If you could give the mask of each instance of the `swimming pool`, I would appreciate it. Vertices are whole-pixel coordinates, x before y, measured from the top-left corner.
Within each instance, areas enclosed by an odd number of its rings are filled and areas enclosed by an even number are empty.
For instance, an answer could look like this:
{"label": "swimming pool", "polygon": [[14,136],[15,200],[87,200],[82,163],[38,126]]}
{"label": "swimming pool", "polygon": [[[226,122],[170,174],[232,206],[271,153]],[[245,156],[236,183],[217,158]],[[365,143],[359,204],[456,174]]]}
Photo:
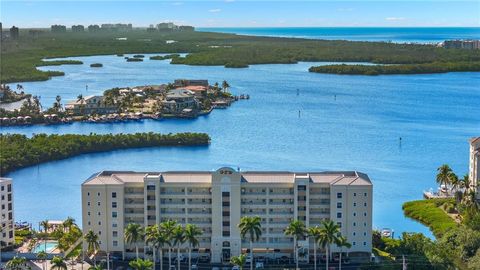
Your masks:
{"label": "swimming pool", "polygon": [[37,253],[43,251],[50,253],[57,247],[58,243],[57,241],[49,241],[45,243],[46,242],[42,241],[38,243],[32,251],[33,253]]}

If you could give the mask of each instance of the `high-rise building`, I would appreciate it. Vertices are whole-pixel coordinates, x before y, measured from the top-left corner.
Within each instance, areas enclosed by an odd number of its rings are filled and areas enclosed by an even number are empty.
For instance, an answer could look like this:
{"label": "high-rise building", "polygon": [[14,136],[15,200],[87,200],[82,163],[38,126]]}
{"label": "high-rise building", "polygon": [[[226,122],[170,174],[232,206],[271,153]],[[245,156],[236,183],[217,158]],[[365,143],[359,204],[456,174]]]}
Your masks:
{"label": "high-rise building", "polygon": [[474,137],[470,139],[470,145],[469,172],[469,177],[473,187],[476,189],[476,197],[479,201],[480,199],[480,137]]}
{"label": "high-rise building", "polygon": [[15,239],[14,234],[14,222],[13,201],[12,180],[9,178],[0,178],[0,230],[0,243],[3,246],[8,246],[14,243]]}
{"label": "high-rise building", "polygon": [[13,25],[10,29],[10,38],[13,39],[18,39],[19,37],[19,28],[14,26]]}
{"label": "high-rise building", "polygon": [[[199,252],[210,256],[212,262],[224,262],[250,248],[247,238],[242,240],[238,226],[242,216],[257,216],[261,217],[262,231],[261,238],[253,245],[256,256],[274,257],[291,256],[293,249],[293,238],[285,235],[284,231],[291,221],[300,220],[308,227],[320,225],[323,220],[332,220],[341,227],[341,233],[353,245],[348,251],[350,257],[354,256],[369,259],[372,248],[372,183],[366,174],[352,171],[346,172],[240,172],[226,166],[215,171],[151,172],[106,171],[94,174],[82,184],[82,219],[84,232],[91,230],[99,236],[101,250],[129,257],[135,256],[135,247],[124,242],[124,230],[129,223],[137,223],[144,227],[170,220],[175,220],[181,224],[194,224],[204,232],[200,239]],[[302,256],[300,260],[306,261],[313,252],[313,239],[300,239],[299,244]],[[140,244],[140,252],[145,252],[148,247]],[[341,250],[334,245],[331,252],[337,253]]]}
{"label": "high-rise building", "polygon": [[67,30],[65,25],[52,25],[51,28],[51,32],[54,33],[66,33]]}
{"label": "high-rise building", "polygon": [[84,26],[82,25],[72,25],[71,30],[72,28],[72,32],[84,32],[85,30]]}

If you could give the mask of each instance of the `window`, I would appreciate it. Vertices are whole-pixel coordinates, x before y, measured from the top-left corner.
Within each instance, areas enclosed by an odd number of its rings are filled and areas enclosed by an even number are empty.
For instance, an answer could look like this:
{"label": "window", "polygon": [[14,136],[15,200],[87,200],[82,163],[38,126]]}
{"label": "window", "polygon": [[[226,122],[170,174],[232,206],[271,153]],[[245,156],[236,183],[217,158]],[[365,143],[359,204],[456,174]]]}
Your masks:
{"label": "window", "polygon": [[112,218],[117,218],[117,212],[112,212]]}
{"label": "window", "polygon": [[229,237],[230,235],[230,231],[223,231],[222,235],[224,236],[222,237]]}
{"label": "window", "polygon": [[155,186],[153,185],[148,185],[147,188],[147,190],[155,190]]}
{"label": "window", "polygon": [[367,197],[367,193],[364,193],[364,196]]}
{"label": "window", "polygon": [[356,215],[355,211],[353,214],[354,218]]}
{"label": "window", "polygon": [[118,237],[118,231],[112,231],[112,236],[114,237]]}
{"label": "window", "polygon": [[230,192],[222,192],[222,197],[229,197],[230,196]]}
{"label": "window", "polygon": [[230,206],[230,202],[222,202],[222,206]]}
{"label": "window", "polygon": [[342,218],[342,213],[338,212],[337,214],[337,218]]}
{"label": "window", "polygon": [[87,192],[87,196],[90,196],[90,192]]}
{"label": "window", "polygon": [[366,242],[363,242],[363,245],[366,246]]}
{"label": "window", "polygon": [[366,221],[364,224],[364,227],[368,226],[367,225]]}
{"label": "window", "polygon": [[341,222],[337,222],[337,225],[341,228],[342,227],[342,223]]}
{"label": "window", "polygon": [[357,233],[353,232],[353,236],[356,236],[356,234]]}
{"label": "window", "polygon": [[98,212],[98,216],[102,215],[100,214],[102,213]]}
{"label": "window", "polygon": [[90,216],[90,212],[87,212],[87,215]]}
{"label": "window", "polygon": [[97,196],[100,196],[100,192],[99,193],[98,191]]}
{"label": "window", "polygon": [[344,196],[343,195],[340,191],[338,194],[337,192],[337,198],[340,199]]}
{"label": "window", "polygon": [[367,213],[365,211],[364,214],[365,218],[367,215]]}
{"label": "window", "polygon": [[354,247],[356,244],[355,240],[352,244]]}
{"label": "window", "polygon": [[117,193],[116,192],[112,192],[112,198],[116,198],[117,197]]}
{"label": "window", "polygon": [[353,193],[354,197],[356,197],[356,193]]}
{"label": "window", "polygon": [[356,207],[356,202],[355,203],[354,201],[353,206]]}
{"label": "window", "polygon": [[11,184],[8,184],[7,187],[7,192],[11,192],[12,191]]}
{"label": "window", "polygon": [[91,222],[89,220],[88,223],[89,227],[91,224]]}
{"label": "window", "polygon": [[117,226],[116,222],[115,224],[114,222],[112,225],[113,228],[116,228]]}
{"label": "window", "polygon": [[228,211],[223,211],[222,213],[222,217],[223,216],[225,217],[230,216],[230,212]]}
{"label": "window", "polygon": [[356,226],[356,222],[353,222],[353,226]]}
{"label": "window", "polygon": [[337,202],[337,209],[341,209],[342,207],[342,203],[341,202]]}
{"label": "window", "polygon": [[364,204],[365,208],[367,205],[366,201]]}
{"label": "window", "polygon": [[298,191],[306,191],[306,186],[304,185],[299,185],[298,187]]}
{"label": "window", "polygon": [[98,235],[101,235],[101,231],[100,232],[99,230]]}
{"label": "window", "polygon": [[113,241],[113,246],[118,246],[118,241]]}
{"label": "window", "polygon": [[87,202],[87,205],[90,206],[90,202]]}
{"label": "window", "polygon": [[100,206],[102,204],[99,202],[97,202],[97,205]]}
{"label": "window", "polygon": [[112,208],[117,208],[117,202],[112,202]]}
{"label": "window", "polygon": [[367,233],[365,232],[363,234],[365,237]]}
{"label": "window", "polygon": [[230,226],[230,222],[228,221],[223,221],[223,226]]}

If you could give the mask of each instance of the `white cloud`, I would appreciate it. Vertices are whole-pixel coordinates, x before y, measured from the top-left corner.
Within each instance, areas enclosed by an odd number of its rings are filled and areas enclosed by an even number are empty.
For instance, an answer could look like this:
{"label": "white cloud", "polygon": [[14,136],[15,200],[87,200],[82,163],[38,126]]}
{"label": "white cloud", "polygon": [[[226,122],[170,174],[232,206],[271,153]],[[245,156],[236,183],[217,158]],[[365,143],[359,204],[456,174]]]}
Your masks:
{"label": "white cloud", "polygon": [[388,21],[402,21],[406,19],[403,17],[386,17],[385,20]]}
{"label": "white cloud", "polygon": [[217,13],[221,11],[221,9],[210,9],[209,12],[213,13]]}

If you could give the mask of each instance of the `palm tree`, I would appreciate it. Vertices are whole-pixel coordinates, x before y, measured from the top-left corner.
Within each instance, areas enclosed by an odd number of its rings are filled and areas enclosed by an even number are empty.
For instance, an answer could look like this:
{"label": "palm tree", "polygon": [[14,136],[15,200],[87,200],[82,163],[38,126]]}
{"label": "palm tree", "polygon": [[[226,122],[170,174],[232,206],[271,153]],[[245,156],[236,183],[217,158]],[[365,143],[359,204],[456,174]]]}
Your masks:
{"label": "palm tree", "polygon": [[153,261],[153,269],[155,270],[155,264],[157,261],[157,253],[156,249],[157,249],[159,244],[158,242],[160,231],[157,224],[145,227],[145,242],[147,245],[151,245],[152,249]]}
{"label": "palm tree", "polygon": [[227,92],[229,87],[230,87],[230,86],[226,80],[225,79],[222,83],[222,88],[224,92]]}
{"label": "palm tree", "polygon": [[54,256],[52,260],[51,261],[51,266],[50,270],[67,270],[67,266],[63,258],[58,256]]}
{"label": "palm tree", "polygon": [[153,268],[153,262],[149,260],[135,259],[137,260],[130,261],[129,266],[134,269],[137,270],[152,270]]}
{"label": "palm tree", "polygon": [[199,245],[199,242],[198,237],[202,235],[203,234],[202,230],[197,227],[196,225],[188,224],[185,227],[184,234],[185,240],[188,244],[188,260],[189,270],[191,270],[191,254],[192,248],[194,248]]}
{"label": "palm tree", "polygon": [[298,250],[297,243],[298,239],[305,237],[306,233],[306,228],[304,223],[298,220],[293,220],[288,226],[285,231],[285,235],[292,236],[293,236],[294,240],[294,249],[295,255],[296,269],[298,269],[299,268],[298,263]]}
{"label": "palm tree", "polygon": [[436,182],[441,186],[442,185],[448,185],[450,182],[452,170],[447,164],[442,164],[437,170]]}
{"label": "palm tree", "polygon": [[[339,264],[339,270],[341,270],[342,260],[343,247],[346,247],[347,249],[351,248],[351,244],[347,241],[346,237],[340,236],[337,241],[336,244],[340,249]],[[348,249],[347,251],[347,256],[348,254]]]}
{"label": "palm tree", "polygon": [[240,230],[241,237],[244,239],[248,237],[250,245],[250,260],[251,258],[250,269],[252,270],[253,268],[253,243],[257,241],[260,237],[262,233],[261,228],[261,219],[259,216],[251,217],[246,216],[241,218],[240,223],[238,226]]}
{"label": "palm tree", "polygon": [[177,225],[173,231],[172,237],[173,243],[173,245],[175,245],[177,249],[177,262],[178,268],[176,269],[180,270],[180,246],[185,242],[184,231],[183,227],[181,225]]}
{"label": "palm tree", "polygon": [[139,259],[138,246],[138,242],[139,242],[144,239],[143,238],[143,233],[141,225],[140,225],[136,223],[129,223],[125,229],[125,241],[129,244],[135,244],[136,256],[137,261]]}
{"label": "palm tree", "polygon": [[451,191],[457,191],[458,187],[460,186],[460,182],[458,177],[453,171],[451,172],[450,172],[448,176],[449,176],[449,182],[451,185]]}
{"label": "palm tree", "polygon": [[36,256],[38,261],[39,259],[42,263],[42,270],[45,270],[45,265],[47,257],[47,253],[45,251],[42,251],[38,252]]}
{"label": "palm tree", "polygon": [[318,242],[321,235],[321,228],[318,226],[314,226],[316,227],[311,227],[307,229],[307,232],[308,236],[313,238],[313,242],[314,258],[314,270],[318,269],[317,268],[317,249],[316,245]]}
{"label": "palm tree", "polygon": [[172,235],[175,228],[177,224],[177,222],[173,220],[169,220],[160,224],[160,227],[163,232],[166,236],[168,240],[166,243],[168,246],[169,258],[169,269],[171,266],[171,252],[173,243],[172,242]]}
{"label": "palm tree", "polygon": [[471,182],[468,174],[465,174],[463,178],[460,181],[460,186],[461,188],[465,188],[465,191],[469,190],[471,187]]}
{"label": "palm tree", "polygon": [[5,265],[5,269],[10,270],[20,270],[24,269],[26,261],[27,260],[23,257],[19,257],[15,256],[14,258],[8,261]]}
{"label": "palm tree", "polygon": [[57,112],[61,110],[61,96],[59,95],[57,95],[55,99],[56,99],[56,102],[55,101],[54,105],[56,104],[56,106],[55,106],[57,110]]}
{"label": "palm tree", "polygon": [[326,261],[326,269],[328,270],[329,261],[330,249],[330,245],[338,242],[338,235],[340,232],[340,226],[336,224],[331,220],[327,220],[329,221],[323,221],[322,224],[321,230],[321,234],[319,238],[319,242],[324,249],[325,247]]}
{"label": "palm tree", "polygon": [[81,94],[80,93],[77,97],[77,101],[81,101],[83,99],[83,95]]}
{"label": "palm tree", "polygon": [[230,262],[234,265],[238,266],[241,269],[239,270],[243,270],[243,268],[246,262],[246,256],[243,254],[238,255],[240,256],[235,256],[231,257]]}
{"label": "palm tree", "polygon": [[74,219],[71,217],[67,217],[67,218],[64,222],[63,220],[63,224],[64,228],[68,229],[70,231],[72,226],[75,224],[75,219]]}
{"label": "palm tree", "polygon": [[48,229],[49,229],[50,225],[48,220],[45,220],[40,222],[40,226],[44,228],[44,232],[47,233]]}
{"label": "palm tree", "polygon": [[[91,230],[90,230],[85,234],[84,238],[87,244],[87,253],[90,255],[95,254],[100,248],[99,242],[99,238],[97,234],[96,234]],[[94,265],[96,265],[96,260],[94,256]]]}

